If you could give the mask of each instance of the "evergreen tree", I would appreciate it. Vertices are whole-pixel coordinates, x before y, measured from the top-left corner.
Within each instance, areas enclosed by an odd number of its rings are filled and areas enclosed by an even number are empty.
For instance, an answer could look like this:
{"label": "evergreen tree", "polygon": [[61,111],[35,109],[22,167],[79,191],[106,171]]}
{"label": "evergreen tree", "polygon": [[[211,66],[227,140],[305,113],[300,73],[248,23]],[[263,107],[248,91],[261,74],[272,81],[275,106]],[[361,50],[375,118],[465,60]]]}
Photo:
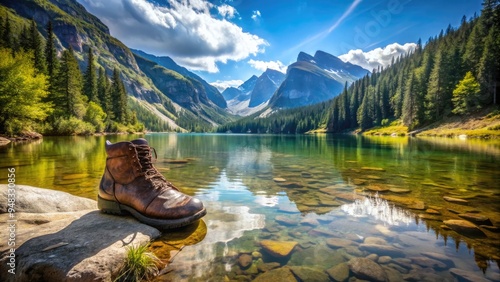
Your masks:
{"label": "evergreen tree", "polygon": [[113,72],[112,87],[111,94],[113,109],[113,113],[116,121],[124,124],[128,122],[127,109],[127,95],[122,79],[121,79],[119,70],[116,67]]}
{"label": "evergreen tree", "polygon": [[481,84],[484,95],[483,103],[485,104],[491,102],[495,104],[497,103],[497,87],[499,84],[498,82],[500,79],[500,27],[495,25],[491,28],[485,41],[483,53],[480,61],[479,68],[478,79]]}
{"label": "evergreen tree", "polygon": [[9,17],[8,13],[6,17],[2,35],[3,46],[4,46],[7,48],[14,49],[14,43],[12,35],[13,35],[12,30],[11,23]]}
{"label": "evergreen tree", "polygon": [[416,75],[412,72],[411,76],[407,83],[406,90],[404,93],[402,110],[402,114],[401,119],[402,117],[403,124],[411,128],[414,124],[417,113],[416,108],[417,107],[416,102],[417,102],[415,90]]}
{"label": "evergreen tree", "polygon": [[53,31],[52,21],[49,20],[48,24],[47,25],[47,38],[45,48],[45,57],[47,69],[47,73],[51,79],[54,77],[56,72],[58,68],[58,62],[56,46],[56,39],[54,34]]}
{"label": "evergreen tree", "polygon": [[43,55],[43,51],[42,40],[40,35],[38,31],[36,22],[33,20],[31,21],[30,32],[30,48],[33,52],[34,58],[33,56],[35,66],[40,73],[45,73],[46,69],[44,56]]}
{"label": "evergreen tree", "polygon": [[98,98],[100,102],[100,104],[102,108],[107,115],[108,119],[114,119],[114,115],[113,115],[111,99],[110,95],[110,91],[109,80],[105,72],[104,68],[101,67],[99,70],[99,74],[97,82],[97,88]]}
{"label": "evergreen tree", "polygon": [[431,121],[438,120],[443,113],[444,106],[443,91],[444,75],[445,75],[442,71],[442,53],[440,49],[435,55],[434,64],[433,68],[430,75],[428,86],[427,93],[425,97],[425,108],[426,120]]}
{"label": "evergreen tree", "polygon": [[57,95],[55,98],[55,106],[61,111],[57,114],[68,117],[74,116],[80,119],[85,115],[85,108],[81,90],[82,92],[82,84],[81,73],[76,59],[73,52],[72,47],[62,53],[61,62],[57,77],[57,82],[56,89]]}
{"label": "evergreen tree", "polygon": [[84,76],[84,80],[83,93],[87,96],[89,101],[93,101],[94,102],[99,103],[98,95],[96,70],[94,64],[94,57],[93,53],[92,48],[89,47],[88,54],[87,68],[85,73]]}
{"label": "evergreen tree", "polygon": [[453,92],[453,99],[452,99],[454,106],[453,113],[462,115],[473,111],[481,108],[479,100],[480,88],[479,84],[474,77],[472,72],[468,71],[465,76],[459,83]]}

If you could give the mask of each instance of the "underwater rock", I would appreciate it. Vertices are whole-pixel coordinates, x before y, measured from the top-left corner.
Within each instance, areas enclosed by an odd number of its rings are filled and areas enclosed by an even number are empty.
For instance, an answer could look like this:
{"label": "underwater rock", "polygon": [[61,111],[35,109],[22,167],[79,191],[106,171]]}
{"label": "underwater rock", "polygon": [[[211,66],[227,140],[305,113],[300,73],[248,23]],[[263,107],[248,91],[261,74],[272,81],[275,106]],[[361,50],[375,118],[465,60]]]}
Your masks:
{"label": "underwater rock", "polygon": [[346,281],[349,277],[349,266],[345,263],[341,263],[331,268],[326,270],[327,273],[332,280],[338,282]]}
{"label": "underwater rock", "polygon": [[404,257],[405,255],[403,251],[403,250],[387,245],[371,244],[370,244],[360,244],[359,246],[360,250],[369,251],[367,252],[375,253],[379,255],[387,255],[393,257]]}
{"label": "underwater rock", "polygon": [[363,242],[363,243],[368,244],[374,244],[383,245],[387,245],[387,241],[385,239],[377,237],[366,237]]}
{"label": "underwater rock", "polygon": [[471,282],[486,282],[490,281],[490,280],[483,277],[474,273],[464,270],[456,268],[452,268],[449,270],[452,275],[460,281]]}
{"label": "underwater rock", "polygon": [[468,201],[463,199],[455,198],[447,196],[443,196],[443,199],[446,201],[453,203],[467,205],[468,203]]}
{"label": "underwater rock", "polygon": [[278,257],[285,257],[289,255],[294,249],[298,242],[292,241],[280,241],[266,240],[262,240],[260,243],[263,249],[273,256]]}
{"label": "underwater rock", "polygon": [[467,213],[463,214],[458,214],[458,216],[462,218],[472,222],[478,225],[487,225],[491,226],[492,224],[491,220],[488,218],[487,217],[476,214],[470,213]]}
{"label": "underwater rock", "polygon": [[238,259],[238,263],[242,268],[243,269],[247,268],[251,263],[252,265],[252,256],[248,254],[241,254]]}
{"label": "underwater rock", "polygon": [[277,268],[280,267],[280,263],[276,262],[268,262],[270,263],[266,263],[260,264],[258,266],[258,270],[261,272],[266,272]]}
{"label": "underwater rock", "polygon": [[257,278],[252,281],[255,282],[260,282],[279,281],[296,282],[297,280],[294,275],[289,268],[285,267],[282,268],[279,268],[268,271],[256,277]]}
{"label": "underwater rock", "polygon": [[299,278],[299,281],[316,282],[328,282],[329,278],[327,274],[323,272],[317,270],[313,268],[300,266],[290,266],[289,268],[296,277]]}
{"label": "underwater rock", "polygon": [[354,274],[357,278],[372,281],[379,282],[383,282],[387,281],[387,275],[381,266],[369,259],[365,258],[352,258],[348,263],[349,268]]}
{"label": "underwater rock", "polygon": [[354,242],[346,239],[336,238],[330,238],[326,240],[326,244],[330,247],[334,249],[340,248],[344,248],[350,245],[352,245],[357,244]]}
{"label": "underwater rock", "polygon": [[283,225],[294,226],[292,225],[296,225],[300,222],[296,219],[292,218],[288,216],[276,216],[275,221]]}
{"label": "underwater rock", "polygon": [[470,237],[476,237],[481,238],[486,236],[483,231],[480,230],[477,226],[470,222],[465,220],[447,220],[443,222],[445,225],[449,227],[456,232],[463,235]]}
{"label": "underwater rock", "polygon": [[273,181],[278,182],[286,182],[286,179],[284,178],[279,177],[275,177],[274,179],[273,177]]}
{"label": "underwater rock", "polygon": [[434,259],[428,257],[420,256],[418,257],[410,257],[412,263],[426,268],[432,268],[438,270],[442,270],[447,269],[447,265],[444,263]]}
{"label": "underwater rock", "polygon": [[422,252],[421,254],[427,257],[440,261],[444,263],[449,267],[454,267],[455,265],[453,261],[447,256],[443,254],[432,252]]}
{"label": "underwater rock", "polygon": [[389,191],[395,193],[400,194],[404,193],[408,193],[412,191],[410,189],[398,188],[390,188]]}
{"label": "underwater rock", "polygon": [[385,169],[384,168],[376,167],[361,167],[362,170],[375,171],[385,171]]}

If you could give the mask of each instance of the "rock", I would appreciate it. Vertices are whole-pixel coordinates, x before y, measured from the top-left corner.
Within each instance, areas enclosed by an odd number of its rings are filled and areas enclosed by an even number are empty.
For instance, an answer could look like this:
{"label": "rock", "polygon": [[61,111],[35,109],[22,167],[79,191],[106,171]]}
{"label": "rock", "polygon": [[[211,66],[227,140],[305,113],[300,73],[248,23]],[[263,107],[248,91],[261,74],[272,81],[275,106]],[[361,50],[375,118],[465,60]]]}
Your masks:
{"label": "rock", "polygon": [[385,169],[377,167],[361,167],[362,170],[375,171],[385,171]]}
{"label": "rock", "polygon": [[[15,208],[16,212],[42,213],[63,212],[71,212],[76,211],[96,209],[97,207],[96,201],[90,199],[74,196],[68,193],[54,190],[40,188],[24,185],[16,185],[16,199]],[[0,213],[6,213],[8,209],[7,192],[8,188],[6,184],[0,184]]]}
{"label": "rock", "polygon": [[393,195],[380,195],[380,197],[388,201],[393,202],[397,204],[405,206],[408,208],[413,209],[424,210],[425,208],[425,203],[422,201],[416,199],[399,196]]}
{"label": "rock", "polygon": [[300,188],[305,187],[301,184],[292,182],[278,182],[278,185],[282,187],[289,188]]}
{"label": "rock", "polygon": [[462,218],[472,222],[478,225],[487,225],[492,226],[492,223],[490,219],[484,216],[483,216],[476,214],[470,213],[467,213],[463,214],[458,214],[458,216]]}
{"label": "rock", "polygon": [[294,241],[280,241],[266,240],[262,240],[260,243],[263,249],[273,256],[278,257],[285,257],[289,255],[293,250],[298,243]]}
{"label": "rock", "polygon": [[284,225],[291,226],[299,224],[299,220],[297,219],[292,218],[288,216],[276,216],[275,221],[279,223],[280,224]]}
{"label": "rock", "polygon": [[305,218],[301,220],[300,224],[305,225],[311,226],[315,226],[319,225],[319,223],[317,219],[313,218]]}
{"label": "rock", "polygon": [[11,141],[9,139],[2,137],[0,137],[0,146],[3,146],[9,144]]}
{"label": "rock", "polygon": [[470,237],[475,237],[482,238],[487,236],[476,226],[472,223],[468,221],[464,220],[446,220],[442,223],[449,227],[456,232],[463,235]]}
{"label": "rock", "polygon": [[317,228],[316,228],[309,231],[308,234],[312,236],[318,236],[333,237],[337,237],[338,235],[338,233],[335,233],[331,231]]}
{"label": "rock", "polygon": [[377,262],[379,257],[377,254],[371,254],[367,256],[366,257],[366,258],[371,260],[375,262]]}
{"label": "rock", "polygon": [[238,264],[244,269],[251,265],[253,260],[251,255],[247,254],[241,254],[238,259]]}
{"label": "rock", "polygon": [[273,181],[282,183],[280,182],[286,182],[286,179],[284,178],[278,177],[273,178]]}
{"label": "rock", "polygon": [[456,268],[451,268],[449,271],[452,275],[460,281],[469,282],[487,282],[491,280],[485,278],[484,277],[468,271]]}
{"label": "rock", "polygon": [[410,189],[398,188],[390,188],[389,191],[395,193],[400,194],[404,193],[408,193],[412,191]]}
{"label": "rock", "polygon": [[387,241],[382,238],[376,237],[366,237],[363,242],[363,243],[368,244],[374,244],[383,245],[387,245]]}
{"label": "rock", "polygon": [[371,184],[372,185],[369,185],[365,186],[366,189],[371,191],[374,192],[385,192],[389,191],[389,188]]}
{"label": "rock", "polygon": [[368,181],[364,179],[355,179],[351,182],[355,185],[357,186],[362,185],[363,185]]}
{"label": "rock", "polygon": [[254,251],[253,253],[252,251],[252,255],[251,253],[253,259],[257,259],[262,258],[262,254],[260,252]]}
{"label": "rock", "polygon": [[349,202],[353,202],[356,200],[364,200],[365,198],[364,196],[358,195],[354,193],[336,193],[335,196],[340,199]]}
{"label": "rock", "polygon": [[383,264],[388,264],[391,260],[392,258],[389,256],[380,256],[378,259],[378,263]]}
{"label": "rock", "polygon": [[491,232],[498,233],[500,233],[500,228],[495,226],[485,225],[480,225],[480,227],[485,229]]}
{"label": "rock", "polygon": [[323,199],[320,199],[320,204],[323,206],[333,207],[337,207],[342,205],[342,203],[338,202],[339,201],[325,199],[321,198]]}
{"label": "rock", "polygon": [[449,267],[454,267],[455,265],[453,261],[447,256],[443,254],[431,252],[422,252],[421,254],[427,257],[440,261],[444,263]]}
{"label": "rock", "polygon": [[446,201],[458,204],[467,205],[468,203],[468,201],[463,199],[455,198],[447,196],[443,196],[443,199]]}
{"label": "rock", "polygon": [[[16,237],[16,245],[20,247],[16,248],[16,281],[30,281],[34,279],[42,281],[109,281],[118,276],[125,259],[128,246],[134,246],[144,244],[161,235],[155,228],[142,224],[130,217],[121,217],[103,214],[96,210],[87,210],[75,212],[41,213],[16,213],[18,233]],[[7,282],[6,255],[0,261],[0,280]],[[1,214],[0,220],[6,220],[9,214]],[[0,249],[3,254],[6,250],[6,246]],[[8,235],[0,231],[2,238]]]}
{"label": "rock", "polygon": [[299,281],[310,282],[328,282],[329,278],[327,274],[323,272],[317,270],[313,268],[300,266],[290,266],[290,269],[294,275],[298,278],[299,278]]}
{"label": "rock", "polygon": [[330,247],[334,249],[340,248],[344,248],[350,245],[353,245],[354,243],[355,242],[346,239],[336,238],[328,238],[330,239],[326,239],[326,244]]}
{"label": "rock", "polygon": [[301,177],[306,178],[312,178],[312,174],[307,172],[302,172],[301,175]]}
{"label": "rock", "polygon": [[350,269],[358,279],[365,279],[371,281],[382,282],[387,281],[387,276],[385,272],[381,266],[369,259],[365,258],[354,258],[348,261],[348,265]]}
{"label": "rock", "polygon": [[368,175],[366,176],[365,177],[372,180],[382,180],[383,178],[379,176],[373,175]]}
{"label": "rock", "polygon": [[258,270],[261,272],[266,272],[276,268],[280,267],[280,263],[276,262],[268,262],[270,263],[265,263],[258,265]]}
{"label": "rock", "polygon": [[434,259],[428,257],[420,256],[418,257],[410,257],[412,263],[423,267],[433,268],[437,270],[442,270],[447,269],[447,265],[444,263]]}
{"label": "rock", "polygon": [[253,281],[254,282],[259,282],[278,281],[296,282],[297,280],[294,275],[289,268],[285,267],[281,268],[279,268],[268,271],[256,277]]}
{"label": "rock", "polygon": [[442,214],[438,211],[434,209],[429,208],[429,210],[428,208],[425,212],[429,214],[438,215]]}
{"label": "rock", "polygon": [[405,255],[403,251],[403,250],[387,245],[371,244],[360,244],[359,246],[360,250],[369,251],[367,252],[375,253],[381,256],[402,257],[406,256]]}
{"label": "rock", "polygon": [[326,270],[327,273],[332,280],[336,282],[341,282],[346,281],[349,277],[349,266],[345,263],[341,263],[331,268]]}

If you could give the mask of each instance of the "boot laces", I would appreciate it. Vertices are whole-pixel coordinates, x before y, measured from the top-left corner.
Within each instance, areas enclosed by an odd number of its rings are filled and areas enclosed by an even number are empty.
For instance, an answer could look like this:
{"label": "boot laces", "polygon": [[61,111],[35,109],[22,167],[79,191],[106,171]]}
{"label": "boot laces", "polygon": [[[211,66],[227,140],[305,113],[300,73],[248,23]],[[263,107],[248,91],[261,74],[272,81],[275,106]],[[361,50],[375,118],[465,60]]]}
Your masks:
{"label": "boot laces", "polygon": [[155,156],[154,158],[156,161],[157,157],[156,149],[147,145],[135,145],[136,149],[138,158],[141,166],[142,173],[144,173],[146,180],[150,180],[157,189],[162,183],[166,182],[166,180],[162,174],[153,166],[153,158],[152,153],[153,151]]}

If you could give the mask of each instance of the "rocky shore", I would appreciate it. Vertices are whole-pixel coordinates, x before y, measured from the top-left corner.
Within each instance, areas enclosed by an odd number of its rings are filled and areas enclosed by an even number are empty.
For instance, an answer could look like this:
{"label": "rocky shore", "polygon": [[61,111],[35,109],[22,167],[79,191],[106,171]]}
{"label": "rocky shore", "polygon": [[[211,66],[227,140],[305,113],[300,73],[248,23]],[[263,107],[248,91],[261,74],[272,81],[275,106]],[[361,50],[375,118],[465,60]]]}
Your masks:
{"label": "rocky shore", "polygon": [[[9,224],[13,228],[1,228],[0,233],[0,238],[14,238],[10,241],[4,240],[0,241],[0,281],[114,281],[125,260],[126,247],[146,243],[160,236],[160,232],[156,229],[141,223],[130,217],[119,217],[100,213],[94,200],[74,196],[63,192],[21,185],[16,185],[15,201],[15,212],[9,213],[7,185],[0,185],[0,220]],[[15,270],[9,272],[13,265]],[[16,245],[9,245],[12,241]]]}

